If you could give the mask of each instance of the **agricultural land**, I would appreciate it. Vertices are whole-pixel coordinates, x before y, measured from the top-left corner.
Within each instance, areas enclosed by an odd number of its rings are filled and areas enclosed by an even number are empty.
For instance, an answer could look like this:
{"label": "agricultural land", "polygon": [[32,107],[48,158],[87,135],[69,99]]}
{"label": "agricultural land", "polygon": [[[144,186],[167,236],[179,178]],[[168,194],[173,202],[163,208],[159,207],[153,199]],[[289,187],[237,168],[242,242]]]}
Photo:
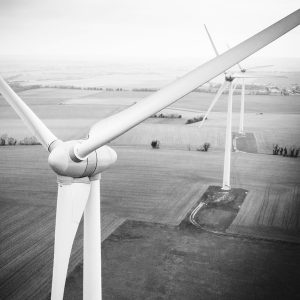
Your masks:
{"label": "agricultural land", "polygon": [[[300,242],[300,158],[272,155],[273,144],[289,147],[300,147],[300,96],[270,96],[246,95],[245,129],[251,138],[249,144],[240,151],[232,152],[231,186],[249,191],[237,215],[227,230],[228,235],[218,236],[201,230],[191,225],[182,227],[182,222],[210,185],[221,186],[222,180],[227,102],[225,94],[200,129],[199,123],[185,124],[186,120],[203,114],[212,100],[212,94],[196,92],[188,95],[164,110],[165,114],[176,113],[182,115],[180,119],[150,118],[110,143],[119,156],[116,164],[102,174],[101,185],[101,202],[103,277],[103,299],[297,299],[300,295],[299,283]],[[31,146],[0,146],[0,299],[48,299],[51,288],[56,199],[56,177],[47,164],[48,153],[39,145]],[[19,95],[59,138],[66,140],[84,138],[92,124],[137,102],[151,93],[127,91],[102,91],[48,88],[22,90]],[[65,299],[82,299],[82,251],[83,229],[80,223],[72,251],[65,294]],[[0,96],[0,134],[7,134],[19,140],[32,135]],[[238,132],[239,112],[239,95],[234,95],[233,132]],[[197,151],[205,141],[211,144],[209,152]],[[160,140],[160,149],[152,149],[150,144],[153,139]],[[247,147],[257,150],[247,152]],[[244,236],[239,238],[232,235]]]}

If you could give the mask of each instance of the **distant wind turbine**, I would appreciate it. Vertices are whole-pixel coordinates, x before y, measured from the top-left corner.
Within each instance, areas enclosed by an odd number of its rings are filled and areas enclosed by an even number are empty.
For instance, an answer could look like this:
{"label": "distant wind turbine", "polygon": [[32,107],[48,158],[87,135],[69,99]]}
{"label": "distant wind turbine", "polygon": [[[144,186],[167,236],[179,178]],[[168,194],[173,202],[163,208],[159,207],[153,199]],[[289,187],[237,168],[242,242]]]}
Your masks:
{"label": "distant wind turbine", "polygon": [[[232,103],[233,93],[235,89],[236,85],[233,85],[233,81],[236,79],[242,79],[241,105],[240,112],[239,133],[244,135],[244,113],[245,91],[245,78],[256,78],[265,77],[261,75],[253,73],[251,74],[245,74],[247,70],[269,67],[273,65],[258,66],[249,68],[242,68],[240,63],[236,63],[240,69],[240,72],[228,73],[224,72],[225,76],[225,79],[222,85],[221,85],[203,118],[202,122],[200,123],[200,127],[202,127],[207,117],[222,94],[228,87],[229,91],[228,97],[227,118],[225,148],[224,166],[223,173],[223,177],[222,190],[231,190],[230,181],[231,153],[232,143]],[[213,49],[217,57],[220,55],[211,36],[205,24],[203,24]],[[282,76],[271,76],[274,77],[284,77]],[[230,47],[228,46],[228,47],[230,51]]]}
{"label": "distant wind turbine", "polygon": [[102,298],[101,279],[100,196],[100,174],[114,163],[117,158],[116,152],[105,144],[121,135],[147,118],[173,103],[198,87],[212,79],[242,60],[259,50],[300,24],[300,10],[298,10],[235,47],[192,71],[154,94],[118,113],[102,120],[92,126],[86,139],[80,140],[62,141],[57,138],[8,85],[0,76],[0,92],[24,122],[27,127],[32,131],[49,153],[48,163],[57,176],[58,187],[53,272],[51,300],[62,300],[70,255],[72,246],[79,223],[84,212],[84,245],[83,296],[84,300],[98,300]]}
{"label": "distant wind turbine", "polygon": [[[238,76],[234,78],[238,78],[242,80],[241,100],[240,112],[239,129],[239,133],[243,135],[245,134],[244,129],[244,123],[245,103],[245,79],[248,78],[254,78],[273,77],[278,77],[282,78],[286,76],[271,75],[265,76],[255,73],[249,74],[249,70],[256,70],[258,69],[271,67],[274,65],[266,65],[256,66],[248,68],[243,68],[239,62],[238,64],[237,64],[239,68],[241,73],[237,73]],[[228,44],[227,46],[229,50],[231,48]],[[247,72],[248,74],[244,74]]]}
{"label": "distant wind turbine", "polygon": [[[240,63],[237,63],[238,68],[239,66],[240,72],[228,73],[225,72],[225,81],[232,81],[235,79],[242,79],[241,103],[240,113],[239,132],[240,134],[244,134],[244,114],[245,92],[245,79],[248,78],[258,78],[267,77],[260,74],[254,73],[248,74],[244,74],[250,70],[253,70],[263,68],[272,67],[273,65],[254,66],[254,67],[247,68],[243,68]],[[221,93],[217,93],[218,97],[215,97],[214,100],[205,115],[205,117],[202,122],[201,125],[202,126],[207,116],[219,98],[223,92],[228,86],[229,85],[224,83],[225,86],[221,86],[220,89]],[[219,56],[219,53],[213,40],[208,30],[206,25],[204,23],[204,27],[216,56]],[[266,76],[269,77],[279,77],[283,78],[285,76],[277,76],[271,75],[273,76]],[[227,43],[227,48],[230,49],[230,47]],[[233,90],[234,92],[236,85],[235,87],[234,85]]]}

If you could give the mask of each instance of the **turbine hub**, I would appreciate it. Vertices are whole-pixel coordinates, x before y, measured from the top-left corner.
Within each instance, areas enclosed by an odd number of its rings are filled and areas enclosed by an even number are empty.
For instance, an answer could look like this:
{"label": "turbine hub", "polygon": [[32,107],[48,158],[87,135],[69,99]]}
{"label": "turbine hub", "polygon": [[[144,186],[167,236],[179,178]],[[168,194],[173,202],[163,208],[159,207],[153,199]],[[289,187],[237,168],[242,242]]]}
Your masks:
{"label": "turbine hub", "polygon": [[107,146],[103,146],[94,151],[84,160],[79,162],[75,162],[71,159],[71,155],[76,144],[82,142],[79,140],[72,141],[64,142],[57,143],[56,147],[52,150],[48,158],[48,162],[53,171],[58,175],[76,178],[91,177],[96,175],[102,172],[108,168],[117,161],[117,155],[115,151],[111,148]]}

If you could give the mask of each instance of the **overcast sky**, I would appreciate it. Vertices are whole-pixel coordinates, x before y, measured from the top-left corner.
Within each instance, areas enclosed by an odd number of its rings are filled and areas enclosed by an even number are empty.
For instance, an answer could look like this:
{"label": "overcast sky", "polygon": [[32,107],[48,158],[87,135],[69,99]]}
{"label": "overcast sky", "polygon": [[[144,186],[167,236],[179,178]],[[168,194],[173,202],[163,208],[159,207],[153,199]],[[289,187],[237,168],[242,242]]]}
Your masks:
{"label": "overcast sky", "polygon": [[[226,50],[226,41],[231,45],[235,45],[240,42],[289,14],[299,8],[299,0],[173,0],[20,0],[0,0],[0,34],[1,40],[0,55],[47,55],[77,57],[120,58],[130,57],[139,59],[148,58],[157,59],[191,57],[211,58],[213,54],[202,24],[206,23],[221,52]],[[266,57],[300,57],[300,28],[296,28],[255,55]]]}

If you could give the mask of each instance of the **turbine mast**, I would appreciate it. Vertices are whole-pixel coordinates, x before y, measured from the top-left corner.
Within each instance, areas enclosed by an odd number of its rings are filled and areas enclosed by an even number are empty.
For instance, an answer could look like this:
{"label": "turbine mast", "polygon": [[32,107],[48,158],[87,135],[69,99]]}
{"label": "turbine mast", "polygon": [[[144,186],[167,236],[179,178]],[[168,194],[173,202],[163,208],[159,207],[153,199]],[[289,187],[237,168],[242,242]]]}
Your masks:
{"label": "turbine mast", "polygon": [[244,134],[244,113],[245,97],[245,78],[242,78],[242,84],[241,99],[240,116],[239,128],[239,132],[240,134]]}
{"label": "turbine mast", "polygon": [[225,149],[224,163],[223,178],[223,182],[222,189],[225,190],[229,190],[231,189],[230,182],[230,175],[231,161],[232,141],[232,131],[231,133],[232,127],[232,107],[233,87],[233,82],[231,81],[230,80],[229,87],[228,103],[227,118],[226,134]]}
{"label": "turbine mast", "polygon": [[100,207],[100,184],[101,174],[91,179],[91,188],[90,193],[84,212],[84,226],[83,267],[83,300],[102,300],[102,288],[101,265],[101,230]]}

